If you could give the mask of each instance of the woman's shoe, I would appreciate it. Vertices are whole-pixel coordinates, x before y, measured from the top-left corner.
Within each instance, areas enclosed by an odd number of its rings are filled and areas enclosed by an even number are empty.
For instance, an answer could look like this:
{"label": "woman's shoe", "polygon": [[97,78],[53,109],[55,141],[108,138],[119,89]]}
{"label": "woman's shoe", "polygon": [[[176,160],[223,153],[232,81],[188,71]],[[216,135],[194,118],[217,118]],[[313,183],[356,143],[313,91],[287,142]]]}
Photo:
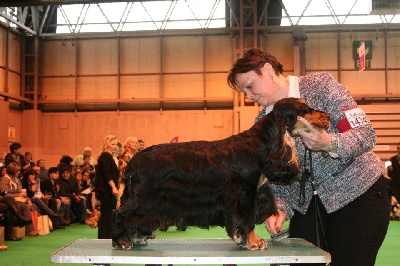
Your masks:
{"label": "woman's shoe", "polygon": [[52,218],[57,218],[61,216],[62,215],[55,213],[49,214],[49,217]]}
{"label": "woman's shoe", "polygon": [[21,237],[17,237],[13,235],[9,235],[7,236],[6,234],[5,239],[7,241],[19,241],[23,239]]}
{"label": "woman's shoe", "polygon": [[38,236],[39,234],[39,233],[33,230],[33,231],[30,232],[25,235],[27,236]]}

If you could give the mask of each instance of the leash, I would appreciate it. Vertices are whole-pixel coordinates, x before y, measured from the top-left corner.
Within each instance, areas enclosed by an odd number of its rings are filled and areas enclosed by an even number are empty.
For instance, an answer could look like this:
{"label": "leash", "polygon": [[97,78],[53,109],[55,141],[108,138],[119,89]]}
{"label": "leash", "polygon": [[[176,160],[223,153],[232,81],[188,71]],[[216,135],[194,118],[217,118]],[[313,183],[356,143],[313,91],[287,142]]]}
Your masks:
{"label": "leash", "polygon": [[[317,240],[316,241],[317,246],[321,248],[321,236],[319,230],[321,227],[322,234],[322,238],[325,243],[326,248],[328,252],[328,246],[326,240],[326,235],[324,231],[320,209],[318,206],[318,194],[317,190],[315,186],[315,180],[313,172],[312,151],[305,147],[305,150],[303,160],[303,171],[300,180],[300,196],[298,204],[299,208],[305,204],[306,186],[306,182],[310,182],[313,191],[314,203],[315,212],[316,236]],[[309,167],[307,167],[307,160],[309,164]],[[306,159],[308,154],[308,160]]]}

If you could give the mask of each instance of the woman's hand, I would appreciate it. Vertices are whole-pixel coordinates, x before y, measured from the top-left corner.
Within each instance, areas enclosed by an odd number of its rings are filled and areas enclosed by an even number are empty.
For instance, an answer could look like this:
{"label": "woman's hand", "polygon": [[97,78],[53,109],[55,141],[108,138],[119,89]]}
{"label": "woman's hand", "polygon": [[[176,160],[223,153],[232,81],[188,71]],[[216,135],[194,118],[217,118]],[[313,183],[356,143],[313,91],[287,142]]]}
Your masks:
{"label": "woman's hand", "polygon": [[332,138],[325,130],[315,127],[309,123],[306,119],[302,117],[298,117],[298,120],[302,122],[306,126],[308,130],[301,130],[297,133],[301,138],[305,146],[309,149],[315,151],[327,151],[330,145]]}
{"label": "woman's hand", "polygon": [[268,219],[264,222],[266,230],[272,235],[276,234],[282,230],[282,225],[285,220],[286,220],[286,216],[284,212],[280,210],[278,210],[278,213],[270,216],[270,217],[266,218]]}

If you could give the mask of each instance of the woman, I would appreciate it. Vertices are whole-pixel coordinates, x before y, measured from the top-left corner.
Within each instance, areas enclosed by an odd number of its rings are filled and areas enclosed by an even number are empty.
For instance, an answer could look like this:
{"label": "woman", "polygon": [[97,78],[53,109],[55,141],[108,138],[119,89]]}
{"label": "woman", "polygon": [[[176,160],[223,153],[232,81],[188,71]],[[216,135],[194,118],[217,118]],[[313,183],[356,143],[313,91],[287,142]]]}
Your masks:
{"label": "woman", "polygon": [[98,159],[98,163],[96,167],[96,175],[94,183],[97,201],[100,201],[100,209],[101,215],[98,224],[98,239],[111,239],[112,235],[111,226],[112,228],[112,215],[113,211],[116,207],[116,198],[118,195],[118,182],[119,172],[116,160],[113,156],[117,150],[117,137],[114,135],[109,135],[104,138],[101,153]]}
{"label": "woman", "polygon": [[315,73],[300,77],[290,76],[284,78],[282,64],[272,55],[259,49],[255,48],[246,52],[244,56],[236,61],[229,73],[228,82],[230,87],[240,90],[249,99],[264,107],[256,121],[271,111],[275,102],[283,98],[290,97],[304,98],[312,108],[326,112],[330,115],[331,124],[326,131],[313,128],[308,121],[301,117],[297,118],[311,130],[299,132],[295,140],[299,154],[302,173],[290,186],[271,185],[278,209],[278,213],[268,218],[265,222],[266,229],[272,234],[279,232],[284,221],[290,219],[290,237],[303,238],[331,253],[332,265],[374,265],[377,254],[386,234],[389,221],[389,200],[386,182],[383,176],[383,169],[381,161],[372,151],[376,141],[376,134],[364,112],[359,108],[347,89],[327,73]]}
{"label": "woman", "polygon": [[[124,150],[118,160],[118,167],[120,172],[119,177],[119,192],[118,199],[121,199],[125,186],[125,181],[124,177],[126,168],[128,163],[132,158],[134,156],[139,152],[139,143],[137,138],[132,136],[128,137],[123,145]],[[121,204],[121,200],[118,200],[117,204],[117,208],[119,208]]]}
{"label": "woman", "polygon": [[[37,211],[37,207],[30,200],[27,196],[26,191],[22,191],[21,183],[18,177],[21,170],[21,166],[16,163],[12,162],[7,166],[7,172],[5,176],[0,180],[0,193],[6,192],[7,197],[11,197],[15,200],[18,207],[23,216],[25,221],[31,221],[31,211]],[[27,236],[37,236],[38,232],[34,228],[33,223],[27,223],[25,228]],[[14,213],[18,213],[18,211],[14,211]]]}
{"label": "woman", "polygon": [[24,172],[23,178],[21,182],[22,184],[22,188],[26,190],[27,198],[31,200],[37,207],[41,215],[48,215],[52,221],[53,225],[53,229],[62,229],[66,228],[63,225],[65,221],[63,219],[60,214],[56,213],[48,206],[48,202],[52,196],[48,194],[43,194],[40,190],[40,180],[36,171],[32,169],[28,169],[28,170]]}

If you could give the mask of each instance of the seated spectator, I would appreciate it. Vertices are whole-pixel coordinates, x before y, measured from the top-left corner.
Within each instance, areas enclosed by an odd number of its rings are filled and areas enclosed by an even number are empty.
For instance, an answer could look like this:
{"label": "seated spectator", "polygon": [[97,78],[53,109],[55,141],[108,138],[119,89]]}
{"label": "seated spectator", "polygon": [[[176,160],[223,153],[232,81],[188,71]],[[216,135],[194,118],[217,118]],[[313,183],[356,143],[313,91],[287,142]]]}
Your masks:
{"label": "seated spectator", "polygon": [[80,187],[81,193],[86,199],[87,204],[87,208],[91,211],[93,211],[92,198],[92,184],[90,178],[90,173],[89,169],[84,169],[81,176]]}
{"label": "seated spectator", "polygon": [[4,196],[0,195],[0,216],[2,216],[3,223],[2,225],[4,228],[4,239],[7,241],[19,241],[23,238],[18,237],[14,235],[12,230],[13,224],[13,217],[11,212],[8,206],[4,201],[3,203],[3,197]]}
{"label": "seated spectator", "polygon": [[62,155],[62,156],[57,167],[60,173],[61,171],[64,167],[68,167],[70,172],[72,171],[72,168],[71,163],[73,162],[73,158],[67,155]]}
{"label": "seated spectator", "polygon": [[48,177],[44,179],[41,183],[41,190],[44,195],[50,196],[49,201],[49,207],[55,212],[61,214],[64,219],[64,225],[70,225],[71,218],[70,217],[70,211],[71,209],[70,205],[71,203],[69,198],[60,196],[59,192],[60,186],[58,182],[59,178],[59,172],[57,167],[51,167],[48,171]]}
{"label": "seated spectator", "polygon": [[[18,164],[11,162],[7,167],[7,172],[5,176],[1,178],[0,183],[0,193],[6,192],[7,197],[13,197],[15,201],[25,220],[31,220],[31,211],[37,211],[37,207],[31,201],[27,196],[26,192],[23,192],[21,183],[18,177],[20,173],[21,168]],[[30,236],[37,236],[38,232],[34,230],[33,224],[28,224],[25,229],[26,231],[25,235]]]}
{"label": "seated spectator", "polygon": [[38,177],[41,181],[48,177],[48,171],[45,166],[45,160],[43,159],[39,159],[37,162],[37,166],[39,167],[38,176]]}
{"label": "seated spectator", "polygon": [[95,164],[95,160],[91,157],[92,153],[92,151],[90,147],[85,147],[83,151],[83,154],[77,156],[74,160],[73,166],[74,165],[76,167],[81,167],[84,163],[84,159],[85,157],[89,157],[89,164],[93,166],[94,169]]}
{"label": "seated spectator", "polygon": [[34,169],[29,169],[24,172],[22,183],[22,188],[26,189],[27,196],[38,208],[40,214],[48,215],[51,220],[53,224],[53,229],[62,229],[66,228],[63,225],[65,221],[62,216],[50,209],[44,201],[48,202],[51,196],[42,193],[39,188],[40,181],[37,177],[37,173]]}
{"label": "seated spectator", "polygon": [[32,160],[33,156],[32,152],[28,151],[25,153],[24,159],[21,166],[21,174],[23,175],[24,172],[30,168],[36,165]]}
{"label": "seated spectator", "polygon": [[60,188],[59,192],[60,196],[67,197],[70,199],[72,212],[73,212],[75,216],[77,221],[78,221],[82,224],[84,224],[87,218],[86,207],[86,199],[81,194],[78,183],[77,179],[75,177],[71,176],[71,172],[70,167],[64,167],[61,171]]}

